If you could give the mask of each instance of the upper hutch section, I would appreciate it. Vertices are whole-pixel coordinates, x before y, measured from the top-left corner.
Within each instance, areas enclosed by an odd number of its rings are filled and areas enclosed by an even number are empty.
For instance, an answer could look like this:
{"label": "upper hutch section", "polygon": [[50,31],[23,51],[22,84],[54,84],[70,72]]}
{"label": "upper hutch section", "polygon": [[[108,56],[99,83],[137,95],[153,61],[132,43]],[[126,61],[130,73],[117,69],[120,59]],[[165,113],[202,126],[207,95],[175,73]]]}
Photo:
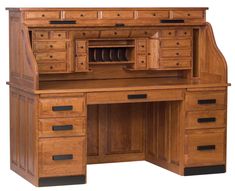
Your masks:
{"label": "upper hutch section", "polygon": [[9,8],[10,11],[14,12],[19,10],[22,18],[21,22],[29,26],[43,26],[43,27],[52,25],[56,26],[61,25],[86,26],[115,26],[119,27],[126,26],[150,26],[170,24],[175,24],[179,25],[186,24],[190,25],[201,24],[205,23],[206,19],[206,12],[207,8],[115,8],[49,8],[51,9],[44,8]]}

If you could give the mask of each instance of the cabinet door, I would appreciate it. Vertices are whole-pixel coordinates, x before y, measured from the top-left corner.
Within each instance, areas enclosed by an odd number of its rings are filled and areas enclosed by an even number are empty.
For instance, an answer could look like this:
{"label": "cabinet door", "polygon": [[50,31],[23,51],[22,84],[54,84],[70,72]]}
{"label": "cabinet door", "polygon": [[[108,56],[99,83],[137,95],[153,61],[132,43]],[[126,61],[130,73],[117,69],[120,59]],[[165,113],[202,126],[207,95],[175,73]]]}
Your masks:
{"label": "cabinet door", "polygon": [[148,42],[148,58],[147,60],[148,64],[148,68],[151,69],[155,69],[159,68],[159,44],[160,44],[158,39],[149,39]]}

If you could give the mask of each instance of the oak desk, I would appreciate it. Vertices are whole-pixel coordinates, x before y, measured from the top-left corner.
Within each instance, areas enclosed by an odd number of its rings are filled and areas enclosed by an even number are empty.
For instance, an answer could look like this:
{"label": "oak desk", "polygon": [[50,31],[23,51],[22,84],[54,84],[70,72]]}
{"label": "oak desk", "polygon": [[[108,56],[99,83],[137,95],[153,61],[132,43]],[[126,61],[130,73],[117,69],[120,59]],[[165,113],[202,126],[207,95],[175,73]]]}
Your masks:
{"label": "oak desk", "polygon": [[10,34],[10,116],[11,150],[11,169],[36,186],[86,183],[86,165],[92,163],[117,162],[139,160],[145,160],[181,175],[189,175],[226,172],[226,133],[227,99],[227,70],[226,61],[216,45],[211,26],[206,20],[206,8],[21,8],[9,8]]}

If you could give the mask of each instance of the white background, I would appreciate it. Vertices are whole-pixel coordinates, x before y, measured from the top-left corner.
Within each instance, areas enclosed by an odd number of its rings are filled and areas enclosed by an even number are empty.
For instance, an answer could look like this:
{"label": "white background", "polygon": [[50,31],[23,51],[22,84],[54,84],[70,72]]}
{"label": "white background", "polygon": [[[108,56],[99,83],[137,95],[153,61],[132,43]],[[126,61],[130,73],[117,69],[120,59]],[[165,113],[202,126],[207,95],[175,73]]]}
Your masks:
{"label": "white background", "polygon": [[4,7],[195,7],[209,7],[207,14],[207,20],[212,24],[217,44],[228,62],[228,70],[229,82],[234,85],[235,79],[234,69],[235,59],[235,13],[233,0],[124,0],[113,0],[109,1],[101,0],[0,0],[0,99],[0,189],[25,191],[34,190],[77,190],[81,191],[88,190],[92,191],[99,190],[105,191],[106,190],[118,191],[125,190],[177,190],[188,190],[192,191],[211,190],[215,191],[220,190],[235,190],[235,132],[233,124],[234,112],[234,98],[232,101],[235,91],[233,87],[229,87],[228,114],[227,173],[223,174],[183,177],[146,162],[132,162],[92,165],[88,165],[87,176],[87,185],[78,185],[40,188],[36,188],[19,176],[10,170],[9,155],[9,108],[8,87],[5,83],[8,79],[8,70],[9,66],[8,57],[8,13]]}

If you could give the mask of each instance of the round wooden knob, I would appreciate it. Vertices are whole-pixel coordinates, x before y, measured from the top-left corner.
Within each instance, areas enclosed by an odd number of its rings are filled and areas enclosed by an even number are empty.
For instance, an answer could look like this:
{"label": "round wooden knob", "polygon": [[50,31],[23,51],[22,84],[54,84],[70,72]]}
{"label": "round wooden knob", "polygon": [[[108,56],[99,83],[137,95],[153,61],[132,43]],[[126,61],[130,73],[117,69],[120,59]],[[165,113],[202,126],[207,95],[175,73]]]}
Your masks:
{"label": "round wooden knob", "polygon": [[85,47],[81,46],[80,48],[83,49]]}
{"label": "round wooden knob", "polygon": [[173,33],[169,32],[168,35],[171,35]]}
{"label": "round wooden knob", "polygon": [[146,35],[149,33],[146,31],[143,33]]}
{"label": "round wooden knob", "polygon": [[146,46],[142,45],[141,47],[144,48]]}
{"label": "round wooden knob", "polygon": [[83,65],[83,62],[79,63],[82,65]]}
{"label": "round wooden knob", "polygon": [[43,37],[45,35],[41,34],[40,36]]}
{"label": "round wooden knob", "polygon": [[190,12],[189,14],[188,12],[187,16],[191,16]]}
{"label": "round wooden knob", "polygon": [[185,36],[187,33],[188,32],[184,32]]}
{"label": "round wooden knob", "polygon": [[61,37],[61,34],[58,34],[58,37]]}
{"label": "round wooden knob", "polygon": [[53,45],[50,45],[50,48],[53,48]]}
{"label": "round wooden knob", "polygon": [[81,14],[79,15],[82,17],[85,15]]}
{"label": "round wooden knob", "polygon": [[156,16],[156,13],[153,13],[153,16]]}
{"label": "round wooden knob", "polygon": [[45,14],[40,15],[43,17],[45,17]]}
{"label": "round wooden knob", "polygon": [[180,45],[180,43],[178,42],[176,42],[176,45]]}
{"label": "round wooden knob", "polygon": [[50,58],[53,58],[52,54],[51,56],[50,54]]}
{"label": "round wooden knob", "polygon": [[53,69],[53,66],[50,66],[50,69]]}
{"label": "round wooden knob", "polygon": [[143,59],[141,62],[142,63],[144,63]]}
{"label": "round wooden knob", "polygon": [[81,34],[84,36],[87,34],[84,32]]}
{"label": "round wooden knob", "polygon": [[118,16],[120,16],[119,12],[117,15]]}
{"label": "round wooden knob", "polygon": [[114,32],[115,35],[117,35],[117,32]]}
{"label": "round wooden knob", "polygon": [[176,55],[178,56],[179,54],[177,51]]}
{"label": "round wooden knob", "polygon": [[179,62],[177,62],[176,65],[179,66]]}

